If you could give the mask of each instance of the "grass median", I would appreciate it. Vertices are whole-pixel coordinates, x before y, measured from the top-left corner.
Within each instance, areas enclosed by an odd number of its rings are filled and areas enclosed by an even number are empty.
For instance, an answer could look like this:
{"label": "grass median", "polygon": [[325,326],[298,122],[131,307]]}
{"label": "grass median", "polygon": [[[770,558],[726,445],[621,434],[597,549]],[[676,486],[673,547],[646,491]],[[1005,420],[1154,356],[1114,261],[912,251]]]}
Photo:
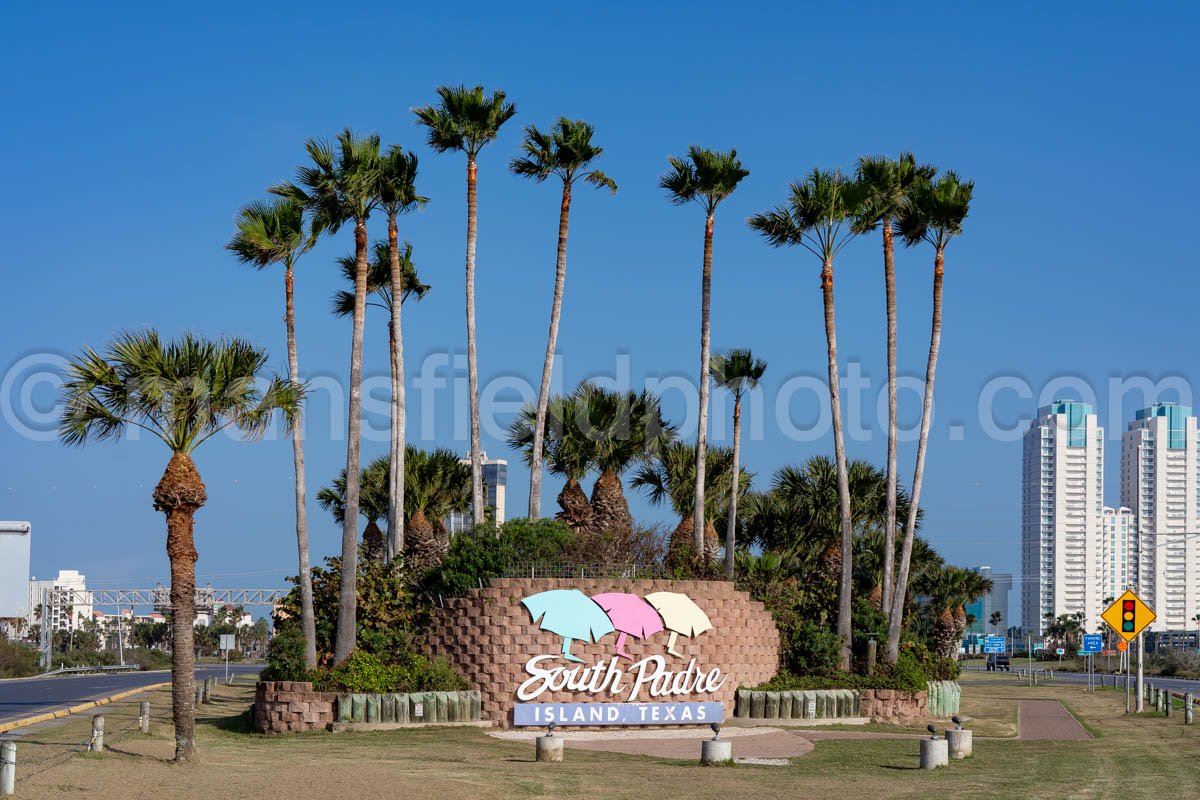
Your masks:
{"label": "grass median", "polygon": [[[197,729],[200,762],[183,766],[168,763],[173,751],[166,692],[153,696],[154,724],[151,735],[129,734],[114,741],[109,753],[64,761],[34,774],[18,771],[18,798],[44,799],[68,796],[188,800],[215,797],[306,797],[335,800],[388,796],[434,798],[505,798],[523,796],[635,798],[678,796],[692,799],[742,797],[817,797],[874,796],[892,798],[944,796],[969,792],[984,796],[1109,797],[1193,796],[1200,792],[1200,726],[1183,726],[1181,717],[1123,716],[1123,697],[1115,692],[1086,693],[1081,686],[1023,686],[1004,681],[964,685],[964,711],[979,736],[973,758],[929,773],[917,769],[918,742],[913,739],[821,740],[813,752],[783,767],[741,765],[727,769],[707,769],[688,762],[570,749],[563,764],[535,764],[533,741],[499,741],[476,729],[442,729],[271,737],[249,734],[245,713],[253,696],[249,687],[219,687],[214,703],[201,707]],[[1017,704],[1023,699],[1060,700],[1096,738],[1086,741],[1031,741],[982,737],[1015,733]],[[35,736],[45,742],[21,741],[19,761],[36,747],[67,746],[86,740],[90,723],[84,718]],[[121,729],[137,715],[136,701],[105,708],[109,729]]]}

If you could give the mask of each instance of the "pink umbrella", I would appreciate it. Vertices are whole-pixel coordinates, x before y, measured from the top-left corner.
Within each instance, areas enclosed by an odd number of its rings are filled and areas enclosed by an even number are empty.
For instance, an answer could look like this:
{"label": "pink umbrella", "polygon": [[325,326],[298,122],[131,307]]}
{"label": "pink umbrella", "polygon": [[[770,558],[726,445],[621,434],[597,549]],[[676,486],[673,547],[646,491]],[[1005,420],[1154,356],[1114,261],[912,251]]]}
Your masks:
{"label": "pink umbrella", "polygon": [[625,643],[629,634],[641,639],[664,630],[663,622],[655,608],[642,598],[636,595],[628,593],[613,592],[593,595],[591,599],[605,611],[619,635],[616,644],[615,651],[617,655],[632,660],[632,656],[625,652]]}

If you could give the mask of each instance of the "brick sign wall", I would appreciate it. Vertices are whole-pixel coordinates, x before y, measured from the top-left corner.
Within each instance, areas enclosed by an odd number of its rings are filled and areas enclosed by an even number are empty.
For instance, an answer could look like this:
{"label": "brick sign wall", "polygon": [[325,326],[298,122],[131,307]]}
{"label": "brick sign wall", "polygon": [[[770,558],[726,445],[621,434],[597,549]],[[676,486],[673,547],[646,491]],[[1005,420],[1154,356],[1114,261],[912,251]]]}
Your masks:
{"label": "brick sign wall", "polygon": [[[732,717],[736,688],[764,683],[778,672],[779,636],[769,613],[728,581],[615,580],[607,579],[496,579],[489,588],[472,590],[467,596],[447,599],[425,634],[424,645],[429,655],[444,656],[482,693],[482,716],[505,726],[511,725],[518,687],[531,676],[526,663],[536,656],[553,656],[540,662],[544,668],[581,669],[612,661],[620,631],[612,631],[592,642],[579,638],[568,644],[578,663],[562,658],[563,635],[542,628],[560,608],[552,607],[539,625],[522,601],[540,593],[557,590],[577,590],[590,597],[612,593],[627,593],[659,602],[662,592],[687,596],[706,616],[712,627],[697,634],[676,636],[675,654],[668,654],[669,628],[643,637],[627,636],[623,646],[630,659],[620,658],[616,663],[626,671],[648,656],[661,656],[666,669],[686,684],[690,677],[684,674],[694,658],[694,672],[708,672],[718,668],[724,681],[715,692],[691,692],[655,698],[642,691],[636,702],[675,701],[721,701],[727,717]],[[546,691],[531,701],[540,703],[627,702],[632,675],[626,675],[621,692]],[[668,610],[663,608],[663,621],[669,618]]]}

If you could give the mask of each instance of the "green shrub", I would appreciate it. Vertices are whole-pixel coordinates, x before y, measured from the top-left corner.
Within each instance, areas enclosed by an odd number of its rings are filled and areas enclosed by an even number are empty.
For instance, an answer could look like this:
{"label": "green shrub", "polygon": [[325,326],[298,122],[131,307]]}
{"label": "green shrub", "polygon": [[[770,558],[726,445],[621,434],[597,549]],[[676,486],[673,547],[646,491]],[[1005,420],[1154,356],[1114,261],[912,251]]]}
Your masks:
{"label": "green shrub", "polygon": [[169,668],[171,664],[171,656],[164,651],[150,648],[137,648],[126,654],[126,663],[137,664],[141,670],[156,670]]}
{"label": "green shrub", "polygon": [[23,644],[0,639],[0,678],[13,678],[33,676],[39,673],[38,656],[37,650]]}
{"label": "green shrub", "polygon": [[377,656],[364,650],[357,650],[340,667],[318,671],[314,683],[316,690],[361,693],[416,692],[425,691],[458,691],[470,688],[470,684],[453,670],[448,661],[440,657],[430,660],[420,655],[410,655],[404,663],[386,664]]}
{"label": "green shrub", "polygon": [[297,625],[287,625],[271,640],[267,654],[267,666],[261,674],[260,679],[264,681],[312,681],[314,676],[305,668],[305,643],[304,638]]}
{"label": "green shrub", "polygon": [[450,549],[442,563],[428,571],[418,582],[425,597],[456,596],[504,574],[505,570],[517,564],[551,564],[563,561],[574,542],[574,537],[569,527],[560,521],[552,519],[533,521],[521,518],[507,522],[497,531],[489,526],[482,526],[456,535],[451,541]]}

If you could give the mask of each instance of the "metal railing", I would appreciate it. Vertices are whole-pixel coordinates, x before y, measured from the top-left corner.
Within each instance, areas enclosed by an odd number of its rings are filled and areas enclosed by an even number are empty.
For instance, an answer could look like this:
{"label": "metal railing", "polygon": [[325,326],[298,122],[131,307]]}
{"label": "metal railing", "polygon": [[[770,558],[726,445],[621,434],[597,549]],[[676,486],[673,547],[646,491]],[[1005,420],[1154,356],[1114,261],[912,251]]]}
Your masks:
{"label": "metal railing", "polygon": [[92,673],[119,672],[130,672],[141,671],[140,664],[127,664],[125,665],[107,665],[85,666],[67,668],[63,665],[58,669],[40,673],[38,677],[50,677],[60,675]]}

